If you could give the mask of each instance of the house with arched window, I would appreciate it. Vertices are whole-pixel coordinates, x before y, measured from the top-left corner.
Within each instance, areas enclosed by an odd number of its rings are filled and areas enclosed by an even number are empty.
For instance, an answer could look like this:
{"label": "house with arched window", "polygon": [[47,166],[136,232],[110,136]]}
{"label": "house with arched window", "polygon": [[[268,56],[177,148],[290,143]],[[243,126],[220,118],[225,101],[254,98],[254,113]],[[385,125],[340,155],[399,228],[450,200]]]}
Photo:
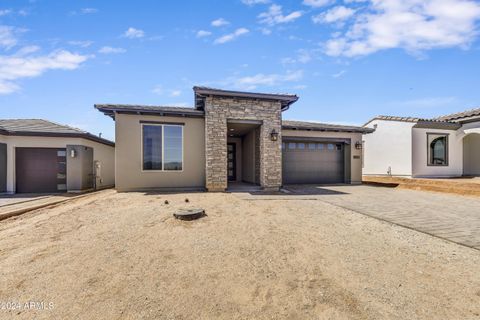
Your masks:
{"label": "house with arched window", "polygon": [[364,157],[363,168],[363,175],[385,175],[415,177],[443,177],[480,176],[480,108],[430,119],[423,119],[410,117],[378,116],[367,122],[363,127],[374,129],[373,133],[364,135],[363,142]]}

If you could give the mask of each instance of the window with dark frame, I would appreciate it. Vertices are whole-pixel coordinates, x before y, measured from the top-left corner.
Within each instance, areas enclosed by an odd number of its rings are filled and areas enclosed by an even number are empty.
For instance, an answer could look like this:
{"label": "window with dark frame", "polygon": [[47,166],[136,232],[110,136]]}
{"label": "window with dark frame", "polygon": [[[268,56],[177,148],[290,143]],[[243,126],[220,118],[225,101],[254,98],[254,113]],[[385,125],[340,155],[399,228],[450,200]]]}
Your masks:
{"label": "window with dark frame", "polygon": [[427,138],[428,160],[427,164],[430,166],[448,166],[448,134],[443,134],[427,133]]}
{"label": "window with dark frame", "polygon": [[183,126],[175,125],[142,125],[143,153],[143,170],[148,171],[179,171],[183,170]]}

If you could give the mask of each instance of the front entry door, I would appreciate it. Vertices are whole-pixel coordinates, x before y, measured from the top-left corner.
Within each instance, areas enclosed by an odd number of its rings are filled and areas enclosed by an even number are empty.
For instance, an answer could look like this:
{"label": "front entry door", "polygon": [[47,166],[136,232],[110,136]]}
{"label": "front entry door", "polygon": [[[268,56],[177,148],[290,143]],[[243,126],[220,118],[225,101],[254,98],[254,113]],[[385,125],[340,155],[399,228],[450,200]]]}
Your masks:
{"label": "front entry door", "polygon": [[228,181],[236,181],[236,144],[234,143],[228,143],[227,146],[227,163]]}

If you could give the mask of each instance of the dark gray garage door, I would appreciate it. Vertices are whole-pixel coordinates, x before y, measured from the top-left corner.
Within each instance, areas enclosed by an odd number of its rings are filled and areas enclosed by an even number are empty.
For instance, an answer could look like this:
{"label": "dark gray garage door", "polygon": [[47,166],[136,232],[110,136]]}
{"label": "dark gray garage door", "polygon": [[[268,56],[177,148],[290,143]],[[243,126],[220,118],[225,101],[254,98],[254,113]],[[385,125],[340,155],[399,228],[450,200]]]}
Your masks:
{"label": "dark gray garage door", "polygon": [[15,152],[16,174],[16,192],[21,193],[45,193],[66,191],[66,150],[54,148],[16,148]]}
{"label": "dark gray garage door", "polygon": [[345,147],[344,143],[320,142],[296,142],[286,140],[282,145],[283,153],[283,184],[293,184],[291,183],[304,184],[315,183],[322,184],[345,183],[344,164],[344,157]]}

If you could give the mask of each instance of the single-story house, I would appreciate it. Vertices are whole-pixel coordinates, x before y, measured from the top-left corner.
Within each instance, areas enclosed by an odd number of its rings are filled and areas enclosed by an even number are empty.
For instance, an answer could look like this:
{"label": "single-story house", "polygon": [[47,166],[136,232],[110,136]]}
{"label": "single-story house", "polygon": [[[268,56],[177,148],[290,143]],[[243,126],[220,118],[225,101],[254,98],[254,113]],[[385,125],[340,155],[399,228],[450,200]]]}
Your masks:
{"label": "single-story house", "polygon": [[194,108],[138,105],[98,104],[94,107],[114,119],[116,142],[116,189],[122,191],[143,190],[163,188],[170,189],[205,189],[209,191],[224,191],[237,182],[254,184],[269,190],[278,190],[283,184],[296,183],[360,183],[362,177],[361,142],[363,133],[373,131],[368,128],[293,121],[282,121],[282,113],[298,100],[297,95],[242,92],[200,87],[194,87]]}
{"label": "single-story house", "polygon": [[412,177],[443,177],[480,176],[480,108],[430,119],[424,119],[409,117],[378,116],[366,123],[363,127],[374,129],[373,133],[364,136],[364,175],[386,175]]}
{"label": "single-story house", "polygon": [[110,141],[78,129],[44,120],[38,119],[1,119],[0,124],[0,193],[33,193],[74,192],[105,188],[114,186],[114,170],[115,150],[114,143]]}

